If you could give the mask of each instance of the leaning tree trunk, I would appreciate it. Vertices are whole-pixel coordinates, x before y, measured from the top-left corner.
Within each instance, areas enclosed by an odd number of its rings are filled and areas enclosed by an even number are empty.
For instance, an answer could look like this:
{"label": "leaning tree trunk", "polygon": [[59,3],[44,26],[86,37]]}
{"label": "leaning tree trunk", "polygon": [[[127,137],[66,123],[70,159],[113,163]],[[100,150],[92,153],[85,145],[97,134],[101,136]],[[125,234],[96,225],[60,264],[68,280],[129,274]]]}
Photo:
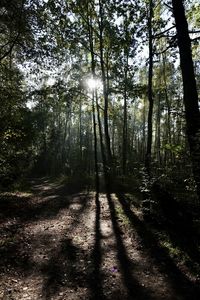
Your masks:
{"label": "leaning tree trunk", "polygon": [[200,113],[198,105],[198,96],[193,64],[191,48],[191,41],[189,35],[188,29],[188,25],[185,14],[184,6],[182,0],[172,0],[173,8],[173,14],[174,14],[177,32],[178,45],[180,54],[180,63],[182,72],[184,95],[185,114],[186,120],[187,130],[187,134],[190,150],[191,157],[193,168],[193,172],[194,178],[196,182],[197,188],[197,192],[200,200]]}

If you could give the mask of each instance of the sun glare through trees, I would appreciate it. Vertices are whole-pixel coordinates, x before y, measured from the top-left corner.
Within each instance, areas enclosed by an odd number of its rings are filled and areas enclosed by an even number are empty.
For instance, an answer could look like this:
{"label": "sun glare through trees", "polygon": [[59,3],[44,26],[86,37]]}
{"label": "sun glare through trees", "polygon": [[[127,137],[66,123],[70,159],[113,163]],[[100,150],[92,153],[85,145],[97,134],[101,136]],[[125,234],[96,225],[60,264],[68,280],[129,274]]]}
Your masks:
{"label": "sun glare through trees", "polygon": [[133,300],[200,300],[200,109],[199,105],[200,77],[200,0],[58,0],[0,0],[0,236],[0,299],[27,300]]}
{"label": "sun glare through trees", "polygon": [[101,81],[99,79],[89,78],[86,80],[86,83],[87,87],[91,90],[99,89],[102,85]]}

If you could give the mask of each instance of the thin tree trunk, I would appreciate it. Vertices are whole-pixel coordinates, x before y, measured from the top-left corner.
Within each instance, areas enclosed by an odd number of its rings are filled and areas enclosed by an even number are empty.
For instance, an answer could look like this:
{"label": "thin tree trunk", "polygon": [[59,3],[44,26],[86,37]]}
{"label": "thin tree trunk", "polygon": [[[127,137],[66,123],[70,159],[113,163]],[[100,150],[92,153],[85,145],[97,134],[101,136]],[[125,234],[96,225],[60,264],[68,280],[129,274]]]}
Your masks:
{"label": "thin tree trunk", "polygon": [[105,141],[107,158],[108,168],[110,169],[112,166],[112,156],[111,149],[109,132],[108,119],[108,93],[106,75],[105,69],[104,54],[103,34],[104,27],[103,22],[104,13],[103,12],[103,6],[101,0],[99,0],[99,10],[100,18],[99,25],[99,29],[100,35],[99,33],[100,53],[100,61],[102,77],[103,90],[104,102],[104,125]]}
{"label": "thin tree trunk", "polygon": [[140,152],[141,157],[141,161],[144,161],[145,160],[145,156],[146,142],[146,97],[145,95],[143,102],[142,117],[142,121],[143,119],[142,124],[143,122],[142,129],[142,138],[141,153]]}
{"label": "thin tree trunk", "polygon": [[[95,178],[96,188],[96,192],[99,193],[99,176],[98,161],[97,142],[96,120],[95,113],[95,98],[96,88],[95,91],[93,89],[92,96],[92,103],[93,119],[93,123],[94,141],[94,152],[95,170]],[[94,80],[95,78],[95,61],[94,54],[93,35],[93,25],[88,15],[88,26],[89,36],[90,48],[91,58],[91,62],[92,76]]]}
{"label": "thin tree trunk", "polygon": [[112,124],[112,157],[115,157],[115,125],[114,121],[115,121],[113,117]]}
{"label": "thin tree trunk", "polygon": [[[167,108],[167,116],[166,120],[167,124],[167,136],[168,142],[171,148],[172,145],[171,130],[171,107],[169,98],[167,88],[166,68],[166,58],[163,54],[163,73],[164,85],[165,97]],[[166,163],[168,164],[168,157],[169,159],[171,164],[172,160],[172,152],[170,149],[169,151]]]}
{"label": "thin tree trunk", "polygon": [[79,107],[79,144],[80,154],[81,168],[82,166],[82,102],[80,98]]}
{"label": "thin tree trunk", "polygon": [[126,56],[126,64],[124,73],[125,77],[124,80],[124,104],[123,121],[123,138],[122,159],[122,163],[123,175],[126,175],[127,155],[127,81],[128,63],[128,53]]}
{"label": "thin tree trunk", "polygon": [[152,26],[153,8],[153,4],[152,0],[149,0],[149,13],[148,24],[149,44],[149,62],[148,81],[148,99],[149,103],[148,118],[148,126],[147,145],[145,161],[145,167],[148,174],[150,175],[151,156],[152,148],[152,126],[153,106],[153,93],[152,88],[153,68],[153,46],[152,41],[153,43],[152,36]]}
{"label": "thin tree trunk", "polygon": [[96,125],[95,108],[95,99],[94,90],[92,93],[92,103],[93,119],[93,125],[94,141],[94,154],[95,170],[95,178],[96,188],[96,192],[99,193],[99,177],[98,164],[98,160],[97,143],[97,134],[96,127],[97,123]]}
{"label": "thin tree trunk", "polygon": [[104,173],[104,174],[106,178],[107,170],[107,164],[105,150],[103,139],[103,134],[101,121],[100,110],[98,100],[97,90],[96,92],[95,95],[96,100],[97,114],[98,123],[99,129],[100,142],[102,158],[103,163]]}
{"label": "thin tree trunk", "polygon": [[156,150],[155,148],[157,155],[158,164],[160,167],[161,163],[161,152],[160,154],[161,142],[160,138],[161,130],[160,126],[161,120],[161,111],[160,107],[161,99],[161,94],[159,91],[158,98],[157,110],[156,125],[156,143],[155,141]]}

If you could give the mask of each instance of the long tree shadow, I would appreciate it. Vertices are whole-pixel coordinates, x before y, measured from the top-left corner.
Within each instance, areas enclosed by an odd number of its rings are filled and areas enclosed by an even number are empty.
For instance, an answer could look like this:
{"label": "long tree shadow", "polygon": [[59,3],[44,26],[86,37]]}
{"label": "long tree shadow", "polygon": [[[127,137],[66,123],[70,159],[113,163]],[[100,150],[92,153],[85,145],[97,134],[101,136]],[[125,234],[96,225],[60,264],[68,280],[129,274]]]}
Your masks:
{"label": "long tree shadow", "polygon": [[91,254],[91,259],[93,263],[93,269],[90,275],[90,281],[89,279],[90,285],[91,295],[91,299],[98,300],[106,299],[103,293],[102,284],[102,275],[100,271],[102,259],[101,247],[101,243],[102,235],[100,227],[100,222],[101,208],[99,198],[99,193],[97,192],[95,196],[95,210],[96,208],[95,215],[95,241],[93,250]]}
{"label": "long tree shadow", "polygon": [[124,213],[129,219],[131,224],[140,236],[141,242],[144,248],[156,264],[159,270],[163,273],[168,274],[169,281],[175,293],[182,297],[182,299],[187,300],[195,300],[200,299],[200,290],[198,286],[190,281],[180,270],[176,265],[165,249],[162,248],[154,235],[150,229],[148,229],[144,222],[139,219],[130,208],[130,203],[123,194],[119,193],[118,192],[117,196],[120,203],[123,209]]}
{"label": "long tree shadow", "polygon": [[[88,208],[88,196],[83,194],[71,195],[62,195],[62,190],[61,188],[59,195],[54,195],[54,191],[52,191],[52,197],[48,198],[41,197],[41,202],[37,202],[37,196],[35,201],[32,200],[32,196],[22,196],[19,194],[3,194],[0,198],[0,212],[1,220],[0,233],[1,237],[0,244],[0,269],[4,274],[8,274],[14,270],[23,275],[23,276],[27,276],[34,270],[36,266],[32,259],[33,243],[33,237],[28,235],[26,229],[32,224],[38,224],[34,221],[41,221],[55,218],[62,209],[69,209],[70,205],[76,203],[80,204],[78,211],[72,212],[76,215],[75,222],[72,221],[71,227],[76,226],[80,215]],[[36,236],[39,244],[40,242],[40,237]]]}
{"label": "long tree shadow", "polygon": [[[121,231],[117,221],[117,217],[115,207],[113,201],[112,201],[110,193],[107,193],[107,197],[111,218],[112,224],[116,242],[117,252],[117,257],[120,265],[124,283],[128,293],[127,299],[146,299],[150,300],[153,299],[148,289],[140,285],[138,281],[132,274],[132,272],[134,268],[134,266],[132,262],[129,258],[121,236]],[[123,298],[124,300],[127,298]]]}
{"label": "long tree shadow", "polygon": [[[54,250],[53,254],[46,264],[41,267],[41,271],[46,279],[43,288],[43,295],[44,299],[52,299],[63,288],[64,290],[63,294],[67,293],[71,291],[78,294],[78,290],[82,288],[84,289],[89,289],[91,294],[90,299],[96,300],[105,299],[103,295],[101,280],[101,275],[100,271],[102,255],[101,250],[100,210],[99,195],[96,193],[95,202],[96,209],[95,218],[95,240],[93,250],[91,253],[89,249],[87,251],[73,244],[72,240],[66,237],[61,242]],[[82,207],[79,211],[79,218],[77,214],[76,223],[72,222],[71,227],[73,228],[77,226],[81,219],[81,214],[85,212]],[[66,234],[67,235],[70,230],[68,227]]]}
{"label": "long tree shadow", "polygon": [[69,290],[77,290],[79,288],[87,288],[89,280],[88,279],[88,272],[89,264],[88,266],[89,257],[88,253],[82,249],[74,245],[70,239],[66,238],[62,242],[60,246],[55,249],[54,253],[50,259],[46,264],[41,267],[41,271],[46,279],[43,288],[43,298],[47,300],[52,299],[64,286],[65,291],[69,292]]}
{"label": "long tree shadow", "polygon": [[[196,263],[200,264],[200,252],[199,246],[200,248],[199,240],[200,236],[195,228],[193,223],[194,213],[189,213],[188,209],[184,207],[182,203],[181,204],[168,192],[164,190],[158,185],[155,184],[153,188],[154,194],[152,195],[156,198],[159,205],[161,214],[164,218],[164,222],[162,222],[162,225],[170,237],[171,242],[177,246],[185,252],[195,264]],[[196,217],[199,217],[197,212]]]}

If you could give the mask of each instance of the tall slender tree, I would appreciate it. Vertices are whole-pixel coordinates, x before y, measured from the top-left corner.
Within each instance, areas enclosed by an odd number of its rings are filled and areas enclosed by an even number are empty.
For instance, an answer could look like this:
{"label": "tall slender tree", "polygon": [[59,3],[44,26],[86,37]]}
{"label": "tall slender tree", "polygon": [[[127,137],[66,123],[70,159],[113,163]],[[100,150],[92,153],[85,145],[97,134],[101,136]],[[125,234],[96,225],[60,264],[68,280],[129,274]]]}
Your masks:
{"label": "tall slender tree", "polygon": [[153,36],[152,29],[153,9],[153,1],[149,0],[149,6],[148,25],[148,29],[149,49],[149,61],[148,80],[148,99],[149,103],[148,118],[148,126],[147,145],[145,161],[145,165],[147,173],[150,175],[151,154],[152,150],[152,125],[153,107],[153,103],[154,105],[153,98],[153,80],[152,82],[153,76]]}
{"label": "tall slender tree", "polygon": [[190,148],[191,158],[193,166],[193,172],[197,187],[197,192],[200,199],[200,113],[198,105],[198,97],[197,88],[194,70],[191,47],[191,42],[188,29],[188,25],[185,13],[184,5],[182,0],[172,0],[173,10],[176,25],[178,45],[180,54],[180,62],[182,74],[184,95],[185,114],[187,127],[187,135]]}

